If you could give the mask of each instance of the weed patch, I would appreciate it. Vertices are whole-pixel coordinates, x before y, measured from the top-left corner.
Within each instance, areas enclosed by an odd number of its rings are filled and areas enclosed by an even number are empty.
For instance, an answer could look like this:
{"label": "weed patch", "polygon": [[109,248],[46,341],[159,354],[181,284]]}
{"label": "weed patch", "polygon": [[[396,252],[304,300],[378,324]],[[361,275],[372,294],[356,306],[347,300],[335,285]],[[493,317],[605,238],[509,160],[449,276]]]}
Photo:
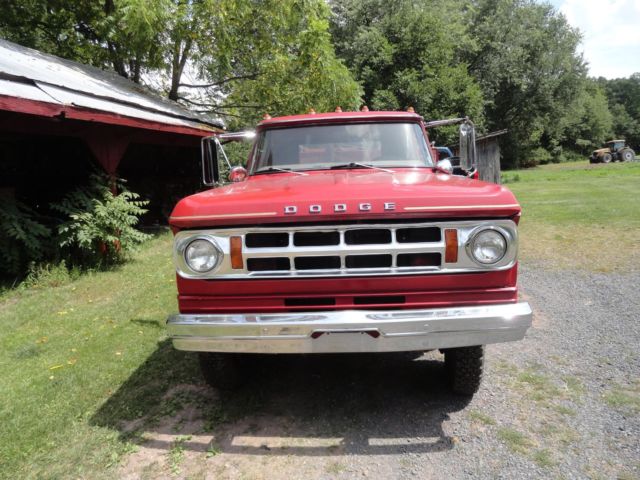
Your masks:
{"label": "weed patch", "polygon": [[468,411],[468,417],[473,421],[487,425],[495,425],[496,421],[491,417],[479,411],[475,410]]}
{"label": "weed patch", "polygon": [[506,446],[513,452],[525,455],[529,454],[533,446],[534,446],[532,440],[524,434],[512,428],[505,428],[507,427],[498,429],[498,438],[505,443]]}
{"label": "weed patch", "polygon": [[615,387],[604,395],[605,402],[611,407],[617,410],[635,414],[640,413],[640,388],[631,388]]}

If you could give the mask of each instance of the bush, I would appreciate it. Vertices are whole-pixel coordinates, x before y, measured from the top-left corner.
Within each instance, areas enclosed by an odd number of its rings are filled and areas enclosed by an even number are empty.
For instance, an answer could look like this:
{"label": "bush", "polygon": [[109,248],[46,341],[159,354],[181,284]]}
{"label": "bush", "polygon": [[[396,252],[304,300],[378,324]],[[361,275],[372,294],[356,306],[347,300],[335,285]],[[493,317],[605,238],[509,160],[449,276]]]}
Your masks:
{"label": "bush", "polygon": [[30,262],[41,260],[50,248],[51,242],[50,237],[52,232],[43,223],[39,215],[27,206],[7,195],[0,195],[0,247],[0,276],[16,275],[24,271]]}
{"label": "bush", "polygon": [[79,261],[85,266],[93,264],[109,264],[117,262],[150,237],[135,228],[140,218],[147,210],[143,208],[149,201],[140,200],[139,195],[126,189],[123,180],[119,180],[117,186],[119,193],[115,196],[108,186],[107,177],[100,175],[92,175],[90,186],[78,188],[66,195],[60,203],[52,204],[52,209],[66,215],[68,219],[58,227],[58,243],[60,247],[67,250],[72,260]]}
{"label": "bush", "polygon": [[547,164],[552,160],[552,156],[545,148],[539,147],[532,150],[529,154],[523,166],[525,168],[534,167],[538,165],[542,165]]}

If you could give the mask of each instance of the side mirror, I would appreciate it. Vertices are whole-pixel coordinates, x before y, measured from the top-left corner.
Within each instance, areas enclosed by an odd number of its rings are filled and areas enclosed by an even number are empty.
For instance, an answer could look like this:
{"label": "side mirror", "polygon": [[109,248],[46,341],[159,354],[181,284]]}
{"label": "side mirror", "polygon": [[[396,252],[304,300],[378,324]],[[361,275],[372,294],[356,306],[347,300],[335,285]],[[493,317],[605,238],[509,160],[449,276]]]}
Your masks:
{"label": "side mirror", "polygon": [[206,137],[201,139],[201,151],[202,181],[205,186],[214,186],[220,181],[220,176],[218,162],[218,151],[217,146],[219,143],[215,137]]}
{"label": "side mirror", "polygon": [[476,152],[475,129],[473,123],[467,119],[460,126],[459,132],[460,144],[460,150],[459,154],[460,158],[460,167],[466,171],[474,170],[476,163]]}
{"label": "side mirror", "polygon": [[[225,151],[222,145],[231,142],[239,142],[251,140],[255,137],[256,133],[250,130],[245,132],[238,132],[224,133],[214,136],[202,138],[201,143],[202,179],[204,186],[213,187],[222,183],[222,177],[225,172],[229,172],[229,179],[235,182],[245,180],[247,173],[245,169],[237,170],[238,167],[233,168]],[[221,165],[222,159],[225,162]]]}
{"label": "side mirror", "polygon": [[444,159],[439,161],[438,161],[436,165],[439,169],[446,171],[447,173],[452,174],[453,172],[453,166],[450,160],[448,159]]}

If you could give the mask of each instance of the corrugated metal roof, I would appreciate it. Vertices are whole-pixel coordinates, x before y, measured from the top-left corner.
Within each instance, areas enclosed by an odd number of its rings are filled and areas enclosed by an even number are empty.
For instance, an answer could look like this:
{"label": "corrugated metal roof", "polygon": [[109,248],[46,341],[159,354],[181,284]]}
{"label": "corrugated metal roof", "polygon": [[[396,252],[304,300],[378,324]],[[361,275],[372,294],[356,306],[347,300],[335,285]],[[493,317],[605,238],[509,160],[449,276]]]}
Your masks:
{"label": "corrugated metal roof", "polygon": [[114,73],[47,54],[0,39],[0,95],[92,109],[150,121],[199,129],[207,129],[211,127],[224,128],[223,120],[206,117],[192,112],[176,103],[158,96],[141,86]]}

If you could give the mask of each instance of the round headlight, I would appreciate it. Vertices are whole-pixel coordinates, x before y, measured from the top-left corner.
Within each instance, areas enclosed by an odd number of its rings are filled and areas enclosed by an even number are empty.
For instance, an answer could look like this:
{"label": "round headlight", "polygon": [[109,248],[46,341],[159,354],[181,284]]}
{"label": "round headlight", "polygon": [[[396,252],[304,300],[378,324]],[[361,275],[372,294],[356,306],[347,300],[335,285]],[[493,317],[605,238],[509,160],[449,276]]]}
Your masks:
{"label": "round headlight", "polygon": [[481,231],[474,236],[470,246],[471,253],[476,261],[482,264],[494,264],[503,258],[507,250],[507,242],[505,238],[502,234],[494,230],[488,229]]}
{"label": "round headlight", "polygon": [[211,241],[204,239],[197,239],[188,244],[184,252],[185,261],[192,270],[202,273],[210,271],[217,265],[221,255],[220,251]]}

